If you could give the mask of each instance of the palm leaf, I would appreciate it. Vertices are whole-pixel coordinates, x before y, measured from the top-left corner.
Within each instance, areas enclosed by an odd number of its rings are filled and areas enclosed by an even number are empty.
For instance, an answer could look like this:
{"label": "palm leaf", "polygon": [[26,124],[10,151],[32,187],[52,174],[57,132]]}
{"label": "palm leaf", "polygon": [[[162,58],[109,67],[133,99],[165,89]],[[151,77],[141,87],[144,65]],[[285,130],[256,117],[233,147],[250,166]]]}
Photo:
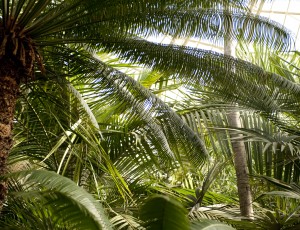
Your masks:
{"label": "palm leaf", "polygon": [[191,229],[194,230],[200,229],[207,230],[223,230],[221,229],[227,230],[231,230],[235,229],[230,226],[217,221],[209,220],[204,220],[202,221],[196,222],[192,222],[192,225]]}
{"label": "palm leaf", "polygon": [[37,198],[40,196],[46,199],[47,203],[44,205],[49,205],[54,212],[54,216],[66,222],[72,226],[72,225],[79,229],[86,229],[87,226],[90,229],[111,229],[111,225],[105,213],[104,209],[100,203],[94,199],[92,195],[87,192],[82,188],[78,187],[74,182],[67,178],[59,175],[53,172],[40,170],[35,170],[31,171],[23,171],[9,175],[9,177],[22,181],[24,187],[34,186],[31,188],[29,187],[29,191],[23,192],[16,192],[11,195],[21,198],[32,199],[32,192],[38,188],[33,187],[37,184],[46,190],[40,192],[37,190],[36,195],[38,194]]}
{"label": "palm leaf", "polygon": [[[175,113],[161,100],[133,79],[118,71],[109,67],[98,60],[94,60],[87,56],[86,55],[87,60],[84,61],[73,58],[71,66],[77,67],[79,64],[81,67],[80,72],[77,79],[81,79],[86,81],[86,75],[81,74],[89,72],[89,76],[94,88],[100,93],[98,95],[101,99],[103,96],[113,103],[120,102],[129,113],[126,113],[127,119],[129,121],[137,115],[142,122],[147,125],[147,133],[151,130],[152,134],[160,139],[162,148],[166,154],[170,155],[177,154],[176,157],[179,161],[180,157],[173,146],[175,145],[180,150],[185,152],[195,164],[200,164],[205,156],[205,149],[201,139],[181,120],[179,116]],[[199,149],[203,153],[199,155]]]}
{"label": "palm leaf", "polygon": [[148,200],[143,206],[141,210],[140,218],[145,222],[145,227],[148,229],[165,229],[163,230],[169,229],[180,230],[189,229],[189,223],[188,219],[186,215],[186,211],[182,205],[175,200],[164,196],[155,196]]}
{"label": "palm leaf", "polygon": [[[229,11],[209,9],[188,10],[173,10],[168,9],[148,14],[142,12],[135,15],[131,12],[129,15],[125,15],[127,21],[123,20],[124,16],[121,18],[116,17],[115,20],[107,23],[111,27],[118,26],[116,27],[126,28],[126,32],[130,32],[144,36],[156,36],[160,33],[169,35],[174,38],[184,38],[191,37],[205,40],[222,45],[223,38],[226,36],[241,42],[265,44],[265,45],[274,49],[283,50],[289,50],[293,42],[290,33],[284,29],[284,27],[277,23],[268,19],[261,17],[252,15],[248,13],[244,13],[236,11]],[[266,31],[271,29],[273,33],[263,33],[260,31]],[[120,24],[122,23],[127,23],[124,25]],[[130,23],[133,25],[128,25]]]}

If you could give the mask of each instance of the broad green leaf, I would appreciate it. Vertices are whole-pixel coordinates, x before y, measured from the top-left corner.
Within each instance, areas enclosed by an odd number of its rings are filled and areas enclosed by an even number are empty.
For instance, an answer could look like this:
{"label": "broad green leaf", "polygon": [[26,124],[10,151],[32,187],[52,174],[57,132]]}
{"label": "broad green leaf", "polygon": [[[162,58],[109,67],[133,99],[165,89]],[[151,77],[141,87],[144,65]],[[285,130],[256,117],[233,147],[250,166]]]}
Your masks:
{"label": "broad green leaf", "polygon": [[155,196],[146,201],[141,210],[140,218],[145,222],[144,226],[148,229],[155,230],[188,230],[190,224],[187,216],[187,212],[185,208],[177,201],[169,197],[163,196]]}
{"label": "broad green leaf", "polygon": [[[39,189],[41,189],[40,197],[44,197],[51,196],[49,206],[60,212],[59,214],[64,221],[74,220],[78,221],[78,226],[84,227],[82,224],[88,225],[90,229],[103,229],[107,230],[112,229],[103,207],[99,201],[95,200],[93,196],[82,188],[76,185],[73,181],[54,172],[42,170],[33,170],[29,171],[22,171],[17,173],[9,174],[8,176],[22,182],[26,186],[30,186],[27,192],[16,192],[12,195],[19,197],[23,197],[29,199],[33,197],[31,191],[39,193]],[[51,206],[51,202],[53,202],[54,206]],[[85,228],[78,228],[83,230]],[[66,204],[70,206],[65,206]]]}
{"label": "broad green leaf", "polygon": [[222,223],[212,220],[202,220],[204,221],[192,222],[191,229],[192,230],[225,230],[233,230],[235,229],[230,226]]}

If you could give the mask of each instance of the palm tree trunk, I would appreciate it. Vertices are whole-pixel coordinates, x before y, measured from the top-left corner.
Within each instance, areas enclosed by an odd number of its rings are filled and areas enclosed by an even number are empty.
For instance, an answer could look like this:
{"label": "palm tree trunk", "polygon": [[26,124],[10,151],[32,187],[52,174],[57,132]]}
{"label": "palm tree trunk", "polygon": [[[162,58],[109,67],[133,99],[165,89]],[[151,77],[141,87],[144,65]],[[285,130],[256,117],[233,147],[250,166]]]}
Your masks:
{"label": "palm tree trunk", "polygon": [[[242,138],[242,134],[231,134],[231,138],[236,140],[231,142],[234,158],[234,162],[237,180],[237,184],[241,215],[247,218],[253,218],[252,196],[250,187],[249,178],[248,174],[249,174],[247,163],[247,155],[245,147],[243,141],[237,139]],[[240,113],[237,111],[231,111],[227,116],[229,126],[236,128],[241,128],[240,117]]]}
{"label": "palm tree trunk", "polygon": [[[253,218],[253,214],[252,197],[250,185],[249,180],[249,172],[247,164],[247,154],[245,146],[243,141],[237,139],[242,138],[242,134],[235,134],[231,133],[231,138],[235,141],[231,141],[232,151],[233,149],[234,165],[237,179],[238,197],[239,195],[240,212],[242,216],[251,219]],[[227,115],[228,125],[234,128],[241,128],[240,113],[234,109],[234,110]],[[234,56],[234,53],[232,49],[232,41],[229,35],[224,37],[224,54],[227,55]],[[229,33],[231,29],[231,25],[228,25],[228,33]],[[234,66],[231,67],[234,68]]]}
{"label": "palm tree trunk", "polygon": [[[8,71],[3,71],[4,67],[1,65],[0,74],[0,176],[3,176],[6,172],[6,161],[13,144],[12,134],[14,113],[17,97],[19,90],[19,86],[16,81],[15,78],[3,73],[4,72],[10,72]],[[0,180],[0,212],[4,202],[6,198],[7,192],[7,184],[5,180]],[[14,72],[14,70],[11,71]]]}

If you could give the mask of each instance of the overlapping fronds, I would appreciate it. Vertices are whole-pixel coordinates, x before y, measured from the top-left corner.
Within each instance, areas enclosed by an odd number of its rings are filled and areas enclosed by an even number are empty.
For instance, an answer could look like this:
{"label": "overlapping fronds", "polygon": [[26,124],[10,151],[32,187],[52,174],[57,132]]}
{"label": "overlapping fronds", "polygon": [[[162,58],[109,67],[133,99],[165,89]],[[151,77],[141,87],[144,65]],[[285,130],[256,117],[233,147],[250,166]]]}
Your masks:
{"label": "overlapping fronds", "polygon": [[259,176],[259,178],[261,178],[265,180],[270,184],[274,186],[281,191],[273,191],[265,193],[264,195],[269,195],[280,196],[288,198],[291,198],[299,200],[300,198],[300,187],[298,183],[290,183],[290,184],[274,178],[266,176]]}
{"label": "overlapping fronds", "polygon": [[[162,45],[135,39],[121,39],[108,41],[103,44],[106,50],[113,51],[126,60],[133,62],[137,62],[152,68],[166,71],[167,73],[175,75],[179,81],[183,81],[191,89],[199,90],[200,86],[207,87],[229,101],[233,102],[237,102],[242,105],[250,106],[254,109],[259,109],[263,107],[266,112],[271,113],[275,111],[287,110],[291,110],[290,104],[297,104],[299,96],[299,86],[291,81],[276,74],[267,72],[262,69],[250,63],[219,54],[209,51],[171,45]],[[297,106],[292,109],[297,111]]]}
{"label": "overlapping fronds", "polygon": [[[205,149],[201,140],[195,134],[181,119],[178,115],[174,112],[162,101],[147,89],[130,77],[106,65],[99,60],[92,59],[86,55],[86,60],[80,59],[75,57],[70,60],[70,69],[75,75],[78,80],[85,82],[90,82],[91,86],[94,90],[94,95],[87,95],[90,101],[96,105],[98,102],[105,101],[106,105],[102,103],[102,110],[108,110],[107,105],[114,107],[114,105],[118,106],[117,114],[125,113],[120,117],[128,122],[135,118],[141,124],[136,124],[144,129],[144,131],[135,131],[140,138],[145,138],[151,140],[158,138],[162,149],[167,155],[171,156],[175,154],[176,159],[180,160],[180,150],[186,154],[191,156],[190,160],[196,164],[200,163],[205,155]],[[63,52],[70,52],[70,49]]]}
{"label": "overlapping fronds", "polygon": [[151,229],[189,229],[220,229],[218,230],[225,229],[234,229],[228,225],[222,223],[215,220],[207,220],[199,219],[196,221],[190,222],[186,215],[186,211],[182,205],[175,200],[164,196],[154,196],[146,201],[141,210],[141,219],[145,222],[144,227]]}
{"label": "overlapping fronds", "polygon": [[[224,157],[230,160],[232,156],[230,141],[243,141],[245,145],[248,156],[248,165],[250,174],[255,174],[266,175],[289,182],[292,181],[299,182],[299,146],[298,142],[299,136],[287,133],[271,121],[263,117],[258,113],[254,111],[245,110],[245,108],[241,108],[240,117],[243,128],[234,128],[229,126],[227,120],[227,115],[231,110],[232,106],[223,104],[223,109],[213,109],[213,103],[210,108],[204,108],[193,104],[193,108],[186,107],[186,109],[180,112],[190,126],[201,129],[202,137],[206,142],[207,149],[212,149],[213,153],[220,157]],[[230,138],[229,131],[244,135],[238,139]]]}
{"label": "overlapping fronds", "polygon": [[[71,178],[79,184],[86,186],[90,189],[95,189],[98,185],[101,173],[108,173],[116,184],[118,190],[125,198],[129,192],[126,183],[115,167],[100,143],[103,138],[99,130],[94,126],[98,124],[93,116],[91,120],[91,110],[83,99],[73,94],[74,90],[68,91],[64,84],[52,81],[50,85],[46,85],[38,87],[34,84],[30,85],[31,92],[25,96],[26,100],[20,100],[20,107],[17,108],[21,115],[17,117],[17,123],[15,127],[16,133],[15,138],[17,142],[10,156],[11,163],[23,160],[34,162],[31,166],[34,167],[40,166],[57,172]],[[26,110],[26,114],[21,112]],[[37,97],[42,94],[43,96]]]}
{"label": "overlapping fronds", "polygon": [[140,229],[140,230],[144,229],[141,224],[139,220],[136,218],[130,215],[120,214],[118,214],[115,216],[110,220],[115,228],[116,229],[120,230],[126,228],[136,229]]}
{"label": "overlapping fronds", "polygon": [[[32,1],[13,1],[3,0],[1,11],[3,15],[3,28],[14,35],[6,37],[12,40],[15,57],[19,52],[23,61],[24,48],[21,44],[29,44],[33,51],[37,54],[31,65],[37,60],[42,67],[42,58],[41,47],[50,45],[72,43],[95,44],[101,42],[102,36],[110,39],[112,31],[119,36],[128,36],[133,34],[142,36],[168,34],[178,37],[194,37],[220,42],[222,37],[229,34],[233,38],[250,42],[257,42],[265,44],[276,49],[287,50],[292,44],[291,34],[276,23],[263,18],[251,16],[249,12],[243,13],[247,8],[248,1],[156,1],[152,0],[142,1],[97,1],[93,0],[85,1],[44,1],[40,0]],[[233,11],[221,11],[225,6]],[[2,46],[6,46],[5,41]]]}
{"label": "overlapping fronds", "polygon": [[[39,224],[47,226],[47,218],[55,230],[67,226],[68,228],[73,227],[77,229],[112,229],[111,225],[103,207],[98,201],[94,199],[92,195],[87,192],[82,188],[78,187],[74,182],[67,178],[50,171],[35,170],[33,171],[23,171],[9,175],[9,177],[19,182],[16,188],[18,190],[11,193],[13,197],[12,202],[15,198],[19,202],[23,203],[25,206],[23,211],[19,209],[15,206],[17,214],[21,219],[27,216],[21,216],[27,211],[33,211],[32,216],[35,216],[34,221],[41,218]],[[32,207],[35,203],[40,210],[35,211]],[[7,223],[9,226],[13,224],[18,228],[18,218],[16,223]],[[42,208],[39,204],[46,206],[49,209]],[[32,222],[33,225],[28,227],[36,226],[34,222]]]}
{"label": "overlapping fronds", "polygon": [[[286,92],[282,92],[279,90],[274,91],[274,95],[278,95],[276,100],[283,103],[285,107],[281,107],[278,111],[282,115],[276,118],[272,117],[273,122],[275,123],[283,129],[292,134],[298,134],[298,120],[299,114],[297,98],[297,94],[294,90],[294,87],[297,87],[299,82],[299,52],[279,53],[275,54],[268,49],[259,45],[249,47],[243,43],[239,43],[237,50],[239,51],[237,53],[239,57],[249,61],[254,64],[261,67],[265,70],[282,76],[281,79],[287,79],[288,82],[281,84],[283,88],[288,85],[292,86],[289,89],[287,88]],[[265,82],[267,85],[272,84],[272,81]],[[263,107],[259,110],[265,112]],[[267,112],[265,115],[268,116]]]}
{"label": "overlapping fronds", "polygon": [[[142,36],[156,36],[160,34],[170,35],[173,38],[188,38],[192,37],[200,40],[204,39],[210,42],[222,45],[225,36],[240,42],[255,43],[266,45],[274,50],[289,50],[293,45],[292,35],[283,27],[277,23],[268,19],[239,12],[235,12],[207,9],[200,9],[196,10],[185,10],[181,11],[167,10],[150,14],[146,14],[142,12],[136,15],[132,14],[122,17],[126,18],[126,22],[120,18],[117,17],[113,20],[108,20],[106,23],[109,28],[123,28],[128,33],[139,34]],[[265,31],[270,31],[269,33]]]}
{"label": "overlapping fronds", "polygon": [[[24,211],[15,227],[24,230],[27,216],[32,223],[38,218],[37,229],[91,228],[111,228],[102,207],[87,191],[95,195],[110,206],[111,220],[116,227],[141,228],[140,221],[136,219],[137,207],[148,193],[157,192],[180,197],[186,202],[188,193],[192,193],[194,204],[213,204],[220,201],[232,202],[224,196],[206,192],[220,170],[220,165],[212,168],[205,179],[197,175],[207,156],[207,149],[217,156],[224,155],[231,159],[230,132],[243,133],[242,139],[246,144],[251,172],[259,172],[279,179],[299,181],[299,168],[298,124],[300,89],[293,76],[280,76],[289,73],[280,66],[275,73],[271,73],[250,63],[209,51],[173,45],[165,45],[147,42],[144,37],[167,35],[177,38],[193,38],[223,45],[223,37],[267,46],[273,50],[288,51],[293,45],[291,34],[281,26],[265,18],[253,16],[246,10],[249,0],[193,0],[189,1],[173,0],[113,0],[109,1],[91,0],[86,1],[76,0],[2,0],[0,7],[0,56],[16,63],[21,63],[27,72],[21,79],[37,81],[25,83],[16,109],[15,130],[15,145],[10,156],[11,170],[15,171],[14,162],[23,161],[32,168],[42,167],[57,172],[34,171],[12,174],[20,180],[23,192],[12,193],[9,202],[16,201],[14,208]],[[150,227],[167,221],[169,228],[186,229],[189,225],[183,206],[167,197],[157,197],[144,205],[144,219]],[[116,54],[127,62],[136,63],[159,73],[144,86],[87,51],[95,53],[101,50]],[[228,127],[226,116],[230,108],[223,103],[236,103],[251,110],[241,114],[244,126],[240,129]],[[185,100],[179,104],[174,100],[163,101],[159,96],[170,89],[183,90],[179,95]],[[183,186],[191,188],[188,192],[168,186],[171,173],[187,177],[176,180]],[[215,222],[193,224],[193,228],[217,227]],[[260,117],[251,111],[258,111],[270,120]],[[149,215],[158,218],[153,222],[147,222]],[[207,103],[207,99],[213,99],[213,104]]]}

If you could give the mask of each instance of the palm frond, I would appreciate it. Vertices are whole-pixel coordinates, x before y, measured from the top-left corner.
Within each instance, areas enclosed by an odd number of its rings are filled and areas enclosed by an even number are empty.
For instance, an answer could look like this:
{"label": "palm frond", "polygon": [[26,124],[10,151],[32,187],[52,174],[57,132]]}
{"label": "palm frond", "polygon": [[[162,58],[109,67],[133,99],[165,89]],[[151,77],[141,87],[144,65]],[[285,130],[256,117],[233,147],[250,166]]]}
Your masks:
{"label": "palm frond", "polygon": [[182,205],[177,201],[167,197],[163,196],[155,196],[148,200],[143,206],[141,210],[140,218],[145,222],[145,227],[151,229],[180,229],[184,230],[185,229],[189,229],[189,221],[186,215],[186,211]]}
{"label": "palm frond", "polygon": [[[80,60],[73,59],[74,64],[70,65],[71,69],[74,65],[75,69],[79,64],[81,68],[77,78],[78,79],[86,80],[86,76],[81,73],[88,73],[94,88],[99,92],[95,94],[100,98],[106,97],[112,104],[118,103],[127,104],[126,110],[131,112],[126,114],[128,122],[135,116],[138,114],[140,120],[147,125],[146,129],[146,133],[150,132],[161,140],[162,149],[169,155],[174,155],[169,151],[175,145],[179,149],[185,152],[195,164],[201,163],[202,159],[205,155],[205,149],[201,140],[180,118],[177,114],[170,109],[167,105],[147,89],[143,87],[133,79],[118,71],[109,67],[100,61],[98,60],[93,60],[88,56],[86,62],[76,62]],[[177,158],[179,153],[172,149]],[[85,65],[87,69],[82,69]]]}
{"label": "palm frond", "polygon": [[[108,21],[106,26],[110,27],[127,28],[123,29],[128,33],[139,34],[142,36],[156,36],[160,34],[164,34],[169,35],[174,38],[192,38],[208,40],[209,42],[216,43],[222,46],[224,36],[230,36],[230,38],[242,42],[263,44],[276,50],[284,51],[289,50],[293,45],[292,35],[281,25],[275,22],[265,18],[236,11],[230,11],[206,9],[199,9],[197,10],[186,10],[182,11],[178,10],[165,10],[158,12],[147,14],[143,12],[136,15],[131,13],[120,18],[116,17],[114,20]],[[266,33],[269,29],[273,33]],[[126,20],[122,19],[126,16]]]}
{"label": "palm frond", "polygon": [[42,202],[47,201],[44,205],[48,206],[53,211],[52,215],[55,214],[55,217],[66,223],[79,229],[84,229],[87,227],[90,229],[111,229],[111,225],[100,202],[95,200],[92,195],[87,192],[82,188],[78,187],[74,182],[67,178],[50,171],[36,170],[31,171],[23,171],[9,175],[9,177],[21,182],[26,191],[16,192],[12,193],[13,196],[19,198],[27,199],[31,200],[34,193],[37,199],[38,200],[32,202],[39,202],[39,196]]}
{"label": "palm frond", "polygon": [[132,229],[144,229],[140,223],[138,222],[141,222],[132,216],[130,215],[118,214],[111,219],[109,220],[111,221],[113,226],[117,229],[123,229],[127,228]]}
{"label": "palm frond", "polygon": [[[299,87],[292,82],[278,75],[264,71],[264,70],[247,62],[236,59],[209,51],[201,50],[193,48],[170,45],[161,45],[137,39],[122,39],[116,40],[111,40],[103,43],[106,50],[115,52],[121,57],[129,61],[139,63],[168,73],[172,73],[176,76],[180,76],[190,88],[198,84],[199,86],[203,85],[208,86],[216,92],[222,92],[227,98],[234,102],[245,103],[252,95],[260,96],[260,98],[266,98],[263,105],[271,111],[278,110],[279,105],[284,108],[285,102],[289,99],[293,103],[299,92]],[[266,81],[270,83],[269,88],[263,86]],[[278,87],[281,91],[280,93],[274,94]],[[250,101],[254,104],[262,104],[254,101]],[[276,100],[281,104],[275,104]],[[232,66],[236,67],[233,70]]]}
{"label": "palm frond", "polygon": [[227,230],[231,230],[235,229],[230,226],[220,222],[211,220],[201,220],[203,221],[193,222],[192,223],[191,229],[194,230],[200,229],[207,230],[223,230],[221,229]]}

